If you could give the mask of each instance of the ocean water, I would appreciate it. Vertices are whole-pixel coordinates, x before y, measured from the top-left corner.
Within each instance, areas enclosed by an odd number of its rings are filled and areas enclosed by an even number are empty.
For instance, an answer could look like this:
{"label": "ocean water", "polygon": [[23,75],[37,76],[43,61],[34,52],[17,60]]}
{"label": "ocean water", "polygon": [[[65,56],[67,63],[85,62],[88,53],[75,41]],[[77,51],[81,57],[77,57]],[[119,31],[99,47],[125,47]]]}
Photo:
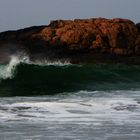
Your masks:
{"label": "ocean water", "polygon": [[41,62],[31,62],[28,57],[21,58],[13,56],[8,64],[1,64],[0,67],[0,140],[86,140],[139,140],[140,138],[140,66],[133,66],[117,64],[94,64],[74,65],[67,62],[62,63],[58,61],[53,63],[45,61]]}

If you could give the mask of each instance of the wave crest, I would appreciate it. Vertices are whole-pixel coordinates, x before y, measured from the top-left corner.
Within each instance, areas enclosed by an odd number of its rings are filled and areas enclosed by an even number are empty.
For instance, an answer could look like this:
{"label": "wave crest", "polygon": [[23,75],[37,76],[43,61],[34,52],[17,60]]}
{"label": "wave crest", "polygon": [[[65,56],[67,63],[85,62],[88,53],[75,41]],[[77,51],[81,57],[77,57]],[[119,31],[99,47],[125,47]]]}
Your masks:
{"label": "wave crest", "polygon": [[124,90],[140,88],[140,66],[113,65],[109,64],[91,65],[72,65],[68,63],[63,63],[58,61],[57,63],[53,62],[45,61],[40,63],[38,62],[31,62],[28,57],[24,56],[25,57],[20,57],[12,56],[9,64],[5,65],[0,65],[0,81],[1,79],[0,88],[0,93],[8,94],[17,95],[26,95],[24,94],[31,95],[36,95],[40,94],[42,95],[47,94],[78,91],[81,90],[93,91],[100,90]]}
{"label": "wave crest", "polygon": [[20,58],[16,56],[11,56],[11,62],[10,60],[9,64],[5,65],[1,65],[0,68],[0,79],[8,79],[9,78],[10,79],[14,77],[14,75],[17,65],[21,63],[22,62],[24,62],[28,60],[28,58],[26,57]]}
{"label": "wave crest", "polygon": [[17,55],[19,56],[11,56],[11,60],[10,60],[9,64],[5,65],[0,65],[0,80],[11,79],[15,76],[16,70],[18,65],[22,63],[23,64],[37,65],[40,66],[59,66],[72,65],[67,61],[54,61],[52,62],[45,59],[43,60],[37,60],[34,62],[30,61],[29,57],[27,56],[21,56]]}

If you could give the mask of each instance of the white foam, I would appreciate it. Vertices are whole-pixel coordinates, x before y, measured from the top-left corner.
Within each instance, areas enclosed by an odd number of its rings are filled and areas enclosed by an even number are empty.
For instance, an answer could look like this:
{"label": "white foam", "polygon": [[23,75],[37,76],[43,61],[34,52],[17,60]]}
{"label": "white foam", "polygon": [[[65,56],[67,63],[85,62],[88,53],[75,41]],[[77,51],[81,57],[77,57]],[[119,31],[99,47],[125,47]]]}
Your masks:
{"label": "white foam", "polygon": [[[65,99],[57,101],[41,101],[40,99],[37,101],[33,100],[35,99],[26,101],[26,97],[23,102],[17,101],[17,97],[14,102],[9,104],[5,103],[0,103],[0,108],[4,108],[5,109],[0,109],[0,116],[1,120],[8,121],[8,120],[12,121],[17,120],[31,120],[36,122],[41,121],[61,121],[59,122],[67,121],[65,122],[71,121],[75,121],[79,122],[83,121],[87,123],[92,121],[101,123],[105,121],[110,121],[116,123],[129,123],[133,122],[131,121],[130,120],[137,121],[138,117],[140,114],[140,106],[133,98],[123,97],[115,96],[117,97],[110,97],[106,98],[102,97],[95,97],[80,98],[76,100],[71,98],[69,100]],[[33,98],[37,98],[39,97],[35,97]],[[42,97],[45,98],[47,97]]]}
{"label": "white foam", "polygon": [[59,60],[55,61],[51,61],[46,59],[42,60],[36,60],[35,62],[31,62],[31,64],[42,66],[62,66],[73,65],[67,60],[63,61]]}
{"label": "white foam", "polygon": [[10,60],[9,64],[5,65],[2,65],[0,68],[0,79],[5,79],[10,78],[10,79],[14,77],[14,75],[17,65],[21,63],[21,62],[24,63],[29,63],[29,58],[26,56],[21,57],[17,56],[11,56],[11,60]]}

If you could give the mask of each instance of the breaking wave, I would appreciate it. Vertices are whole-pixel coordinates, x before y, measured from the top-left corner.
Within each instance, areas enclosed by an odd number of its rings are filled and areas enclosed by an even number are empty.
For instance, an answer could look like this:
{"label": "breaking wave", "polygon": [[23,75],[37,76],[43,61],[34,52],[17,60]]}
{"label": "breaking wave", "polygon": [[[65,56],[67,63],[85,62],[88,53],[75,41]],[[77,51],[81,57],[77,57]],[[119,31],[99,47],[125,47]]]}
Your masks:
{"label": "breaking wave", "polygon": [[45,65],[49,66],[53,65],[56,66],[60,66],[69,65],[71,64],[67,62],[63,62],[63,64],[61,61],[51,62],[46,60],[33,62],[30,61],[29,57],[25,56],[20,57],[18,56],[11,56],[11,62],[10,60],[9,64],[5,65],[0,65],[0,80],[5,79],[10,79],[14,78],[17,68],[17,66],[23,64],[21,65],[25,64],[23,65],[27,64],[30,65],[47,66]]}
{"label": "breaking wave", "polygon": [[0,80],[4,79],[8,79],[9,77],[9,79],[13,78],[16,70],[17,65],[19,65],[21,63],[26,62],[24,61],[28,59],[24,57],[25,58],[19,59],[18,57],[14,56],[12,56],[11,59],[10,63],[6,65],[0,65]]}
{"label": "breaking wave", "polygon": [[9,64],[5,65],[0,65],[0,96],[31,95],[40,95],[53,94],[65,92],[70,92],[82,90],[92,91],[101,90],[118,90],[140,89],[140,66],[132,66],[116,64],[109,64],[77,65],[73,65],[68,62],[63,62],[63,63],[59,61],[55,62],[41,61],[43,62],[31,62],[28,57],[24,56],[25,57],[20,57],[12,56]]}

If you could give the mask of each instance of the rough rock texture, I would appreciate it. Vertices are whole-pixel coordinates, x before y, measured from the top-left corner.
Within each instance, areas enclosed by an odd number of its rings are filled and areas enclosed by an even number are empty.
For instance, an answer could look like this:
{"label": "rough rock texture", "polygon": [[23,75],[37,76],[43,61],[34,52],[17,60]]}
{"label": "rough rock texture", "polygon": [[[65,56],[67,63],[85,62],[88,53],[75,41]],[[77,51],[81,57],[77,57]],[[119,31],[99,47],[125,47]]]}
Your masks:
{"label": "rough rock texture", "polygon": [[114,19],[95,18],[91,19],[87,19],[83,20],[77,19],[73,21],[71,20],[59,20],[53,21],[47,26],[36,26],[16,31],[9,31],[0,33],[0,46],[7,44],[14,44],[18,46],[16,47],[24,50],[29,53],[32,58],[38,55],[46,58],[53,59],[55,58],[60,59],[68,59],[74,63],[85,62],[93,62],[97,60],[97,62],[117,62],[140,63],[140,59],[138,59],[140,54],[140,23],[135,25],[132,21],[125,19],[118,19],[120,18]]}

